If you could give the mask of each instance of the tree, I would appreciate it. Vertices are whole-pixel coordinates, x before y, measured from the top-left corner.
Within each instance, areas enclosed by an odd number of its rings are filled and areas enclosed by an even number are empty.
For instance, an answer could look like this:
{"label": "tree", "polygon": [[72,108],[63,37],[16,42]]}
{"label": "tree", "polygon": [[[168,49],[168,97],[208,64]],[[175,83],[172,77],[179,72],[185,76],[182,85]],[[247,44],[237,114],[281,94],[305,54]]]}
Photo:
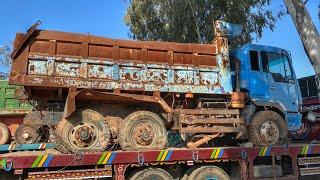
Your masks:
{"label": "tree", "polygon": [[304,47],[306,53],[315,71],[316,75],[316,80],[318,88],[318,94],[320,97],[320,38],[319,33],[316,28],[310,16],[308,11],[305,6],[305,3],[307,3],[307,1],[303,2],[300,0],[284,0],[284,2],[291,16],[299,35]]}
{"label": "tree", "polygon": [[0,63],[1,67],[0,71],[4,71],[2,72],[6,74],[10,71],[12,61],[11,59],[12,47],[9,45],[3,45],[1,46],[0,47]]}
{"label": "tree", "polygon": [[141,40],[156,40],[182,42],[190,42],[207,43],[213,41],[213,20],[221,19],[230,22],[241,24],[244,28],[243,36],[237,39],[238,43],[241,44],[251,41],[255,35],[261,37],[263,29],[266,27],[273,30],[277,19],[284,13],[281,11],[275,12],[267,8],[271,0],[131,0],[125,16],[125,22],[130,27],[131,35],[130,33],[131,38]]}

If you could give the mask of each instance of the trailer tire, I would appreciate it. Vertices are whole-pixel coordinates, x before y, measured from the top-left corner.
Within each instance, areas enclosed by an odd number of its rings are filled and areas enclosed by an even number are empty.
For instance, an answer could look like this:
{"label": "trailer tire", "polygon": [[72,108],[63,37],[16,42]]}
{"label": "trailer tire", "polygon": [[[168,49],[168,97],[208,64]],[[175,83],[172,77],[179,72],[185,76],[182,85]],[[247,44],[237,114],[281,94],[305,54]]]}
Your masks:
{"label": "trailer tire", "polygon": [[147,180],[151,179],[162,180],[173,180],[173,177],[166,171],[160,168],[147,168],[141,171],[135,172],[129,177],[127,178],[130,180]]}
{"label": "trailer tire", "polygon": [[0,145],[6,144],[9,140],[10,136],[10,132],[8,128],[5,124],[0,122]]}
{"label": "trailer tire", "polygon": [[[64,119],[60,121],[57,127],[57,132],[61,140],[60,146],[63,146],[57,149],[63,149],[67,150],[72,153],[85,152],[100,152],[105,150],[109,144],[110,138],[110,130],[107,123],[105,121],[104,117],[99,113],[91,109],[86,109],[82,110],[78,110],[72,115],[68,119]],[[81,133],[85,132],[83,137]]]}
{"label": "trailer tire", "polygon": [[284,120],[281,115],[276,112],[268,110],[263,110],[265,111],[260,111],[258,112],[254,115],[250,125],[249,126],[249,141],[250,141],[256,146],[264,146],[277,145],[281,145],[287,142],[287,137],[288,129],[286,124]]}
{"label": "trailer tire", "polygon": [[226,180],[230,180],[230,178],[228,174],[222,169],[219,167],[211,165],[207,166],[202,166],[188,169],[185,174],[181,179],[184,180],[196,180],[194,179],[200,180],[213,179]]}
{"label": "trailer tire", "polygon": [[163,121],[159,116],[152,112],[148,111],[137,111],[132,113],[125,118],[120,124],[120,128],[121,132],[119,135],[119,144],[123,150],[137,150],[158,149],[162,149],[166,146],[167,140],[167,131],[165,125]]}

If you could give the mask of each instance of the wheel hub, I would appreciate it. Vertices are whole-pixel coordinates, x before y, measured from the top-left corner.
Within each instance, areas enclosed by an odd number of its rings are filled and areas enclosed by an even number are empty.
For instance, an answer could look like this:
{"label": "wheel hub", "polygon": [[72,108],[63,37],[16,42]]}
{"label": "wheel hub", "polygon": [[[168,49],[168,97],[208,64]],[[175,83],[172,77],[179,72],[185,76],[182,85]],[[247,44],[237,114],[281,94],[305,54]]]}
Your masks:
{"label": "wheel hub", "polygon": [[260,132],[261,136],[264,141],[271,145],[274,145],[278,141],[280,133],[279,129],[275,122],[271,121],[266,121],[261,125]]}
{"label": "wheel hub", "polygon": [[69,134],[69,138],[72,145],[77,148],[88,148],[93,145],[97,140],[98,130],[97,128],[93,123],[89,122],[84,122],[74,126],[70,131]]}
{"label": "wheel hub", "polygon": [[135,141],[140,145],[146,146],[151,145],[154,139],[154,134],[150,125],[146,124],[139,124],[134,130],[133,136]]}
{"label": "wheel hub", "polygon": [[26,139],[29,137],[29,133],[28,132],[24,132],[22,136],[25,140]]}
{"label": "wheel hub", "polygon": [[34,143],[35,143],[35,142],[38,138],[39,137],[39,133],[32,127],[28,126],[22,126],[21,128],[17,129],[15,136],[16,136],[17,142],[25,144]]}

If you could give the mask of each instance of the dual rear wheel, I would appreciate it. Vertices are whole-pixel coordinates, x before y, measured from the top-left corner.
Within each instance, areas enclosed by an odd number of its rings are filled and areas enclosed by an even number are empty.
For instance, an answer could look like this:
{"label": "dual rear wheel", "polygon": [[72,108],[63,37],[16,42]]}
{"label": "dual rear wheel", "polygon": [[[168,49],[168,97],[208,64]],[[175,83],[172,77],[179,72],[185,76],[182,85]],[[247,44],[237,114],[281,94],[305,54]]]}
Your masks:
{"label": "dual rear wheel", "polygon": [[[73,115],[67,119],[62,120],[57,127],[58,134],[61,139],[61,148],[73,153],[80,152],[87,152],[104,151],[108,147],[111,137],[111,131],[104,117],[99,113],[91,109],[78,110],[74,115]],[[120,145],[123,150],[135,150],[158,149],[162,149],[165,147],[167,140],[167,135],[166,128],[161,118],[154,113],[147,111],[137,111],[127,116],[120,124],[118,139]]]}

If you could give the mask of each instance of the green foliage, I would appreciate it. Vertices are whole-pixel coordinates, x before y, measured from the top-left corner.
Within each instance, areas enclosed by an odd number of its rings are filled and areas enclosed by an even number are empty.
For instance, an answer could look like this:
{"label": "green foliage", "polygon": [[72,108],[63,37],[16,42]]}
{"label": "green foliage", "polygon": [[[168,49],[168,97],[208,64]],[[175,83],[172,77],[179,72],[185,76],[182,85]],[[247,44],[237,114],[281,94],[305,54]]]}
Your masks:
{"label": "green foliage", "polygon": [[213,20],[221,19],[226,21],[243,25],[244,29],[243,35],[237,40],[239,44],[250,42],[254,36],[261,37],[263,28],[266,27],[273,30],[277,19],[284,14],[282,11],[274,12],[270,9],[267,8],[271,0],[131,0],[124,19],[126,23],[130,28],[130,37],[134,39],[143,40],[156,40],[182,42],[194,42],[207,43],[213,41]]}

